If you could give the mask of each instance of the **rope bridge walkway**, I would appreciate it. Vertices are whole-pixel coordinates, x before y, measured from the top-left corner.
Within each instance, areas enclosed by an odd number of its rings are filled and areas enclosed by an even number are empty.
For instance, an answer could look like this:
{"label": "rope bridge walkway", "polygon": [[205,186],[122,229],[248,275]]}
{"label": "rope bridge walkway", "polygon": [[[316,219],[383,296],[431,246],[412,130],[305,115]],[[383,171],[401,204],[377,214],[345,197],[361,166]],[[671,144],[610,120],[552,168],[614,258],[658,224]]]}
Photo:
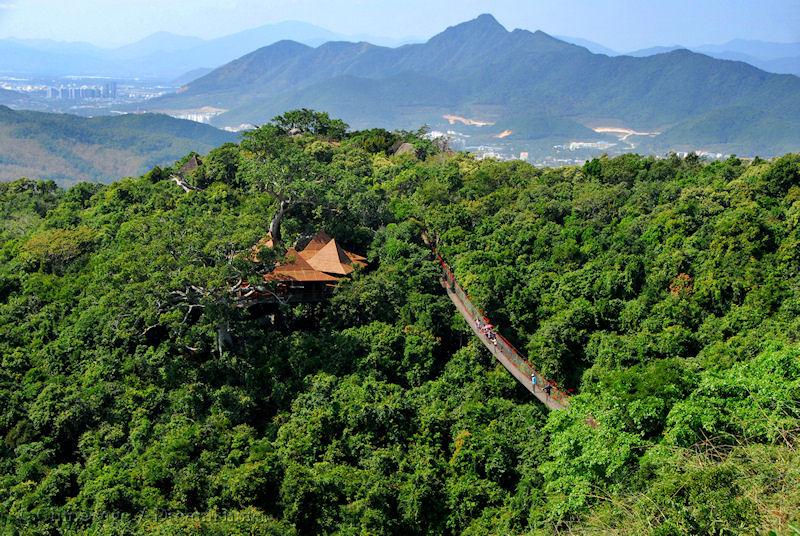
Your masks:
{"label": "rope bridge walkway", "polygon": [[[457,282],[451,270],[439,253],[433,249],[442,268],[442,286],[446,288],[451,300],[477,336],[494,356],[522,385],[551,410],[563,409],[569,405],[569,396],[552,381],[547,379],[527,361],[525,357],[501,334],[485,328],[492,325],[484,313],[473,304],[468,295]],[[532,376],[536,376],[536,386],[532,381]]]}

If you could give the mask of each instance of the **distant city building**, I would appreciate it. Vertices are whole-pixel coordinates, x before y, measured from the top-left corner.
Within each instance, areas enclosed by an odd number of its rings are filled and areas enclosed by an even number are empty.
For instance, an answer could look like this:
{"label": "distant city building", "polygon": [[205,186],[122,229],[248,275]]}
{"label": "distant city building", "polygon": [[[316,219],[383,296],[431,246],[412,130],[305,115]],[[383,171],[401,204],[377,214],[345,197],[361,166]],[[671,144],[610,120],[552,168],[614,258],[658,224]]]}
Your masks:
{"label": "distant city building", "polygon": [[112,98],[110,99],[116,98],[117,94],[117,86],[116,82],[108,82],[103,87],[103,98]]}
{"label": "distant city building", "polygon": [[165,111],[166,114],[179,119],[189,120],[200,123],[208,124],[212,119],[225,112],[227,110],[207,106],[198,109],[188,110],[183,110]]}
{"label": "distant city building", "polygon": [[105,99],[115,99],[117,96],[117,86],[115,82],[111,82],[100,86],[68,86],[50,87],[44,86],[39,89],[40,95],[52,100],[72,100],[77,101],[82,100]]}

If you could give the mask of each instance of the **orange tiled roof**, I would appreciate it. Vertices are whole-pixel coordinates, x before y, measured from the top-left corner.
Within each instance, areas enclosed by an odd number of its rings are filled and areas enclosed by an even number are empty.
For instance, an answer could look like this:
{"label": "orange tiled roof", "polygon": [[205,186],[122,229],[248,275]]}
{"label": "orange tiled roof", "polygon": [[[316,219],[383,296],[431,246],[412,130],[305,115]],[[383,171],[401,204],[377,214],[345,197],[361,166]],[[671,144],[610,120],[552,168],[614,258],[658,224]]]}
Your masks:
{"label": "orange tiled roof", "polygon": [[300,253],[300,255],[306,260],[313,256],[333,239],[328,234],[321,230],[315,235]]}
{"label": "orange tiled roof", "polygon": [[368,260],[364,257],[354,253],[348,251],[344,251],[354,264],[356,264],[362,267],[366,267],[367,265],[366,260]]}
{"label": "orange tiled roof", "polygon": [[306,260],[299,256],[297,252],[294,248],[290,248],[287,252],[286,259],[288,261],[278,266],[271,272],[264,276],[265,280],[270,281],[287,281],[310,282],[334,282],[338,280],[337,278],[328,274],[319,271],[312,267]]}
{"label": "orange tiled roof", "polygon": [[[333,239],[322,230],[316,234],[302,251],[297,252],[295,248],[290,248],[287,252],[285,260],[263,278],[268,281],[329,282],[336,282],[340,278],[351,273],[356,266],[366,267],[366,258],[345,250]],[[272,238],[268,235],[253,248],[253,257],[256,258],[257,252],[264,247],[272,247]]]}
{"label": "orange tiled roof", "polygon": [[307,259],[309,264],[315,269],[320,271],[338,275],[347,275],[354,270],[353,261],[334,239],[332,239],[321,249],[313,256]]}

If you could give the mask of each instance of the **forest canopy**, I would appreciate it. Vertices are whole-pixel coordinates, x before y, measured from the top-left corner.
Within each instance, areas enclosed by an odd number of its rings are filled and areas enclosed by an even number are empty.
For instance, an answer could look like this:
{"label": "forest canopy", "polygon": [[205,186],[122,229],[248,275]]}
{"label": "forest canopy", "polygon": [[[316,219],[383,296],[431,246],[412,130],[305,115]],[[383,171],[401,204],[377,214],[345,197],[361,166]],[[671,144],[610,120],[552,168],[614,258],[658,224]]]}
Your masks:
{"label": "forest canopy", "polygon": [[[800,154],[769,160],[706,162],[692,156],[598,158],[580,167],[545,169],[452,153],[416,132],[353,131],[325,114],[302,110],[286,114],[235,143],[214,149],[185,174],[186,190],[171,179],[189,159],[108,185],[81,183],[65,190],[50,182],[24,179],[0,185],[0,521],[5,532],[36,534],[551,534],[558,531],[657,534],[787,533],[800,527],[800,342]],[[241,307],[230,288],[270,270],[285,250],[321,229],[369,260],[369,266],[339,283],[328,302]],[[464,287],[504,334],[544,373],[576,391],[569,409],[548,413],[476,341],[439,284],[439,267],[420,236],[430,234]],[[253,259],[250,248],[272,230],[276,249]]]}

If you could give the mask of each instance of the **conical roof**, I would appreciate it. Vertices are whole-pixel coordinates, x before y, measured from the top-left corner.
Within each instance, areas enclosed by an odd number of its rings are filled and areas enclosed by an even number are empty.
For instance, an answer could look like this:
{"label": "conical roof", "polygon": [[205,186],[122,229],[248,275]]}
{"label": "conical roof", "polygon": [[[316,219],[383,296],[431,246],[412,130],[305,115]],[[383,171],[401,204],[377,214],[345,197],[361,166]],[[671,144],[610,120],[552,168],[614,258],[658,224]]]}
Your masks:
{"label": "conical roof", "polygon": [[310,266],[315,269],[327,273],[341,275],[347,275],[353,271],[353,262],[345,250],[341,248],[335,239],[331,239],[327,244],[314,255],[307,259]]}
{"label": "conical roof", "polygon": [[355,253],[348,251],[344,251],[354,264],[356,264],[362,267],[366,267],[367,265],[366,260],[368,260],[364,257]]}
{"label": "conical roof", "polygon": [[320,230],[311,240],[300,253],[300,256],[307,260],[312,257],[333,239],[324,231]]}
{"label": "conical roof", "polygon": [[306,260],[302,258],[294,248],[287,249],[286,259],[290,261],[276,267],[273,271],[265,275],[265,280],[293,281],[310,282],[336,282],[337,278],[313,268]]}
{"label": "conical roof", "polygon": [[196,154],[192,154],[185,164],[180,168],[179,173],[180,175],[184,175],[189,173],[193,171],[199,167],[202,163]]}

